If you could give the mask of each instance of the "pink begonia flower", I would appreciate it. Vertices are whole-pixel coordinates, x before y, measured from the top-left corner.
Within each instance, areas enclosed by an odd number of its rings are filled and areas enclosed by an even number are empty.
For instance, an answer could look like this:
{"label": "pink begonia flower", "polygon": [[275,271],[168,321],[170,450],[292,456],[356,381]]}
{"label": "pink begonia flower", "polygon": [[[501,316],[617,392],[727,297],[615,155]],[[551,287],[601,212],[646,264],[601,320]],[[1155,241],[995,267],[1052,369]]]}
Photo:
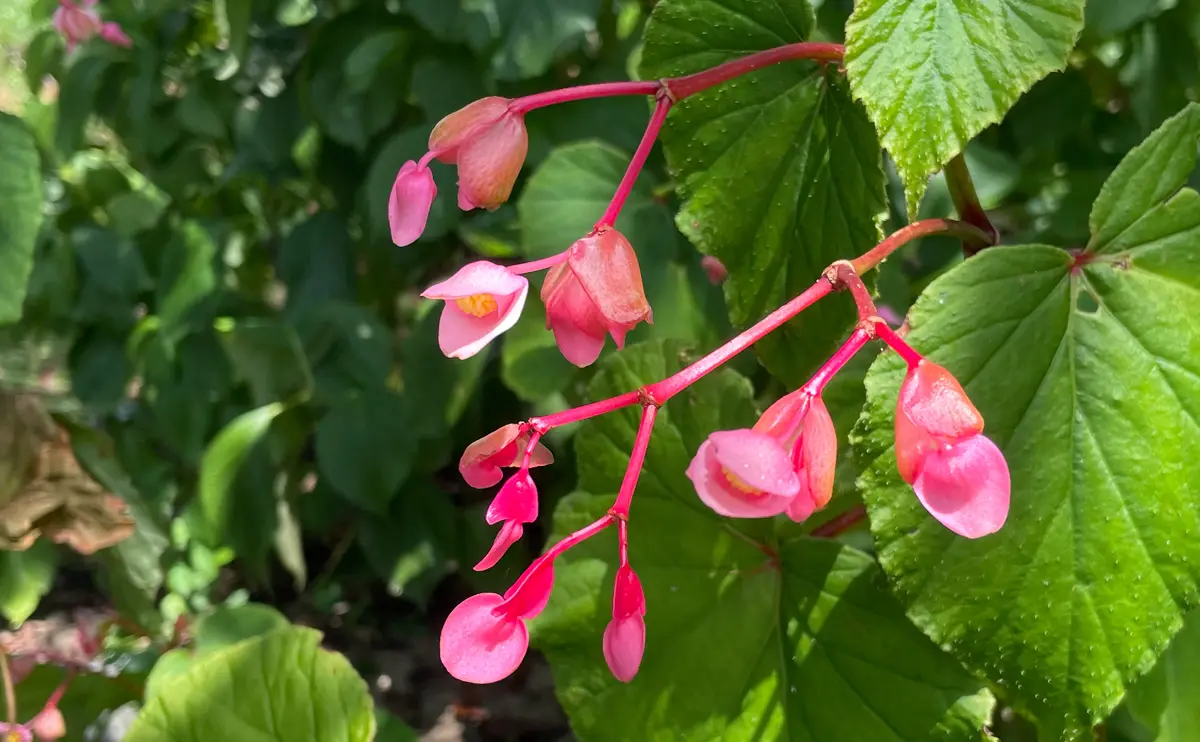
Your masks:
{"label": "pink begonia flower", "polygon": [[486,521],[489,525],[504,522],[491,548],[481,561],[473,567],[475,571],[483,571],[495,565],[503,556],[507,549],[523,536],[523,524],[536,521],[538,514],[538,493],[528,469],[522,467],[510,477],[491,502],[485,516]]}
{"label": "pink begonia flower", "polygon": [[547,312],[547,324],[565,358],[576,366],[587,367],[599,357],[606,336],[611,336],[619,350],[623,346],[626,333],[640,322],[652,322],[652,312],[645,296],[637,258],[627,239],[615,229],[606,227],[575,242],[568,250],[567,260],[549,269],[540,294]]}
{"label": "pink begonia flower", "polygon": [[523,276],[511,273],[501,266],[485,261],[477,261],[463,266],[450,278],[427,289],[422,297],[446,301],[439,324],[439,346],[447,357],[462,359],[469,358],[481,350],[493,339],[513,326],[517,321],[523,308],[528,291],[528,280]]}
{"label": "pink begonia flower", "polygon": [[800,482],[800,489],[785,512],[792,521],[803,522],[816,511],[824,508],[832,497],[836,466],[837,436],[833,423],[821,396],[814,397],[802,388],[780,399],[765,412],[753,429],[775,437],[790,454],[793,469]]}
{"label": "pink begonia flower", "polygon": [[719,514],[731,517],[746,518],[770,517],[783,513],[800,490],[801,484],[793,469],[789,453],[776,438],[758,431],[742,429],[713,432],[701,445],[686,472],[702,501]]}
{"label": "pink begonia flower", "polygon": [[50,707],[42,710],[30,723],[30,728],[33,734],[39,742],[55,742],[66,735],[66,726],[64,717],[58,707]]}
{"label": "pink begonia flower", "polygon": [[991,440],[982,435],[984,421],[956,379],[944,368],[926,359],[910,367],[900,390],[896,411],[895,430],[897,465],[902,478],[911,485],[925,509],[950,530],[966,538],[977,538],[996,532],[1005,524],[1010,502],[1010,473],[1002,453]]}
{"label": "pink begonia flower", "polygon": [[[469,445],[460,458],[459,470],[467,484],[476,489],[485,489],[498,483],[503,475],[500,467],[515,467],[523,460],[530,436],[530,432],[523,432],[518,424],[508,424]],[[530,468],[548,465],[554,462],[553,454],[539,442],[535,445],[528,464]]]}
{"label": "pink begonia flower", "polygon": [[510,675],[520,664],[528,650],[529,638],[525,621],[538,615],[547,604],[553,585],[553,561],[543,558],[536,561],[503,596],[492,593],[476,595],[459,604],[446,619],[440,637],[440,658],[447,671],[460,681],[481,684],[496,682]]}
{"label": "pink begonia flower", "polygon": [[68,53],[79,44],[85,42],[101,32],[103,24],[98,13],[95,9],[96,0],[82,0],[78,5],[70,0],[60,0],[60,4],[53,16],[52,25],[64,39]]}
{"label": "pink begonia flower", "polygon": [[132,41],[117,23],[113,22],[105,22],[101,28],[99,34],[101,38],[111,44],[126,48],[132,47]]}
{"label": "pink begonia flower", "polygon": [[618,568],[614,585],[613,617],[605,629],[602,645],[604,657],[611,672],[621,682],[629,683],[638,672],[645,650],[646,632],[644,618],[646,611],[645,597],[640,581],[632,568],[626,564]]}
{"label": "pink begonia flower", "polygon": [[501,97],[489,97],[474,102],[442,119],[435,127],[429,136],[429,151],[442,162],[457,165],[459,177],[458,205],[464,210],[480,207],[493,210],[507,200],[527,154],[528,140],[523,115],[509,111],[509,100]]}
{"label": "pink begonia flower", "polygon": [[714,285],[718,285],[724,281],[728,276],[728,271],[722,262],[718,259],[712,256],[704,256],[701,260],[701,266],[705,272],[710,283]]}
{"label": "pink begonia flower", "polygon": [[418,163],[410,160],[404,163],[397,175],[389,197],[388,210],[388,218],[392,240],[398,246],[406,246],[416,241],[424,231],[432,203],[436,196],[437,189],[431,172],[424,163]]}

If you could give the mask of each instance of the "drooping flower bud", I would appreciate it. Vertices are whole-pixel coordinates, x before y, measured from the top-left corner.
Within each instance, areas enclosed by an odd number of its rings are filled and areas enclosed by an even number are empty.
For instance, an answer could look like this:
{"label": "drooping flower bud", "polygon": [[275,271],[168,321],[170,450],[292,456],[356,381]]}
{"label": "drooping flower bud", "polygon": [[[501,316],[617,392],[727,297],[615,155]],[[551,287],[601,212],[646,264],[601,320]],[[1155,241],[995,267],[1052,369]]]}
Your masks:
{"label": "drooping flower bud", "polygon": [[522,114],[509,111],[509,100],[501,97],[489,97],[474,102],[442,119],[434,128],[429,139],[429,148],[441,162],[458,165],[459,177],[458,205],[464,210],[481,207],[491,210],[506,202],[528,151],[528,138]]}
{"label": "drooping flower bud", "polygon": [[618,348],[623,347],[625,335],[641,321],[652,322],[652,312],[645,296],[637,258],[628,240],[617,230],[606,227],[577,241],[569,248],[567,260],[550,269],[543,284],[541,295],[547,314],[547,327],[552,330],[561,352],[572,364],[582,367],[588,366],[598,358],[607,336],[611,336]]}
{"label": "drooping flower bud", "polygon": [[66,732],[65,719],[58,707],[50,707],[42,710],[29,724],[31,732],[39,742],[55,742],[65,736]]}
{"label": "drooping flower bud", "polygon": [[535,522],[538,516],[538,493],[528,469],[520,468],[502,487],[489,506],[485,518],[489,525],[503,522],[503,526],[497,536],[492,547],[481,561],[474,567],[475,571],[483,571],[495,565],[503,556],[507,549],[523,535],[523,524]]}
{"label": "drooping flower bud", "polygon": [[102,26],[99,32],[100,37],[108,43],[125,48],[130,48],[132,45],[132,41],[128,35],[124,32],[120,25],[114,22],[106,22]]}
{"label": "drooping flower bud", "polygon": [[[530,437],[529,431],[523,432],[520,425],[508,424],[469,445],[460,458],[459,470],[467,484],[476,489],[485,489],[498,483],[503,475],[500,467],[514,467],[523,460]],[[553,454],[539,442],[534,447],[527,465],[531,468],[548,465],[554,462]]]}
{"label": "drooping flower bud", "polygon": [[776,437],[790,454],[793,468],[800,482],[800,489],[786,511],[789,518],[797,522],[803,522],[816,511],[824,508],[832,497],[836,466],[837,434],[827,408],[821,396],[814,397],[802,388],[782,398],[772,405],[753,428]]}
{"label": "drooping flower bud", "polygon": [[97,0],[83,0],[78,4],[70,0],[60,0],[60,4],[53,15],[52,24],[65,41],[68,52],[72,50],[79,44],[85,42],[102,31],[103,24],[95,7]]}
{"label": "drooping flower bud", "polygon": [[416,241],[424,231],[432,203],[436,196],[437,190],[431,171],[425,166],[411,160],[404,163],[398,173],[389,197],[388,212],[389,225],[393,242],[398,246],[406,246]]}
{"label": "drooping flower bud", "polygon": [[440,659],[449,673],[463,682],[482,684],[499,681],[512,673],[520,664],[528,649],[529,637],[525,621],[538,615],[545,607],[553,586],[553,561],[543,557],[535,562],[503,596],[492,593],[476,595],[459,604],[446,619],[440,637]]}
{"label": "drooping flower bud", "polygon": [[924,359],[910,367],[899,393],[895,422],[897,465],[902,478],[912,486],[923,506],[947,528],[967,538],[977,538],[996,532],[1006,521],[1010,500],[1010,474],[1002,453],[991,440],[981,434],[985,422],[956,379],[943,367]]}
{"label": "drooping flower bud", "polygon": [[439,324],[439,346],[447,357],[462,359],[475,355],[493,339],[513,326],[518,320],[528,292],[528,281],[525,277],[511,273],[501,266],[485,261],[477,261],[464,266],[450,278],[429,288],[421,295],[426,298],[446,301]]}
{"label": "drooping flower bud", "polygon": [[613,605],[613,617],[607,626],[603,638],[603,653],[609,669],[619,681],[629,683],[638,671],[644,654],[646,634],[644,618],[646,611],[645,597],[638,577],[629,564],[619,566],[614,584]]}

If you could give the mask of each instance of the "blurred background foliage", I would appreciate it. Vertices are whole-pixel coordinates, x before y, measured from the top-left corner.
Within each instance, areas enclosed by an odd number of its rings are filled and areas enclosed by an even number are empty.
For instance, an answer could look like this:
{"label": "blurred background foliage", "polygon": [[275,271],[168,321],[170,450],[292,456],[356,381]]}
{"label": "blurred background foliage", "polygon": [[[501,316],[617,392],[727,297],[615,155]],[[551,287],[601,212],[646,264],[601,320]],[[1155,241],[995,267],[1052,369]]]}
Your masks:
{"label": "blurred background foliage", "polygon": [[[0,379],[6,392],[36,393],[71,428],[75,457],[103,486],[124,498],[137,525],[133,536],[89,558],[44,543],[27,552],[0,552],[0,609],[11,621],[80,605],[112,604],[144,634],[168,638],[182,616],[189,624],[251,602],[271,603],[293,620],[316,626],[369,677],[379,698],[423,729],[434,725],[447,707],[495,739],[566,733],[545,674],[518,673],[516,696],[542,712],[506,708],[494,691],[462,691],[443,678],[432,647],[445,612],[467,593],[504,588],[542,542],[545,523],[488,574],[469,570],[493,538],[481,515],[491,494],[466,489],[454,468],[463,446],[502,424],[584,401],[591,370],[577,370],[559,356],[536,301],[502,341],[465,363],[443,358],[436,346],[437,313],[418,293],[475,256],[502,261],[557,253],[586,232],[609,199],[649,116],[643,99],[602,99],[539,110],[529,115],[530,154],[512,202],[491,213],[457,211],[451,169],[433,164],[441,194],[422,240],[405,250],[390,244],[385,203],[398,167],[421,154],[433,123],[473,99],[632,77],[650,0],[104,0],[102,10],[134,39],[129,51],[94,41],[69,54],[51,24],[52,0],[0,2],[0,107],[26,119],[41,154],[47,205],[20,323],[0,328]],[[1126,151],[1196,94],[1200,16],[1197,0],[1092,0],[1084,36],[1067,69],[1038,83],[1004,119],[967,148],[967,163],[1005,241],[1083,245],[1088,211],[1103,180]],[[672,339],[705,351],[732,334],[720,289],[708,283],[696,252],[676,228],[673,182],[656,150],[618,225],[639,251],[655,320],[629,340]],[[931,239],[908,247],[885,265],[878,280],[882,301],[902,313],[930,280],[961,258],[953,241]],[[559,464],[538,474],[545,517],[576,482],[568,429],[550,434]],[[839,40],[851,0],[815,2],[820,37]],[[843,435],[862,404],[853,376],[838,385],[834,412]],[[951,201],[939,175],[921,205],[921,217],[951,215]],[[782,390],[749,356],[738,361],[764,399]],[[892,173],[888,229],[904,223],[902,188]],[[839,498],[853,498],[850,471],[839,473]],[[157,654],[129,670],[143,673]],[[483,722],[471,704],[490,709]]]}

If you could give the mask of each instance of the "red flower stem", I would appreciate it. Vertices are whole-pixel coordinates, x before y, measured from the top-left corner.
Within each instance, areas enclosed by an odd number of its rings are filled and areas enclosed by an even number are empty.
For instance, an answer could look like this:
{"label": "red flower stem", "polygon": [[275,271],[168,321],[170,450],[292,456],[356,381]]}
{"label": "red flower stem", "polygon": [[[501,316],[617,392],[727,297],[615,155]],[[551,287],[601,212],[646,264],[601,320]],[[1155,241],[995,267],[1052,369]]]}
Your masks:
{"label": "red flower stem", "polygon": [[521,466],[522,470],[528,471],[531,461],[532,455],[536,446],[543,434],[536,429],[531,432],[530,437],[526,444]]}
{"label": "red flower stem", "polygon": [[618,536],[619,558],[619,566],[628,566],[628,522],[621,518],[618,522]]}
{"label": "red flower stem", "polygon": [[829,280],[823,277],[802,293],[780,307],[763,319],[725,344],[686,368],[663,380],[645,387],[645,394],[658,405],[663,404],[673,396],[697,381],[791,319],[818,300],[832,292],[833,287]]}
{"label": "red flower stem", "polygon": [[605,227],[610,227],[614,224],[646,161],[672,105],[672,101],[667,95],[658,95],[654,110],[638,147],[608,207],[594,227],[597,231]]}
{"label": "red flower stem", "polygon": [[518,275],[531,273],[550,268],[565,261],[568,256],[568,252],[564,251],[546,258],[505,267],[510,273]]}
{"label": "red flower stem", "polygon": [[838,44],[815,42],[799,42],[751,54],[690,75],[664,80],[664,84],[674,99],[678,101],[729,80],[779,62],[804,59],[826,62],[841,62],[845,48]]}
{"label": "red flower stem", "polygon": [[838,261],[826,275],[833,282],[849,290],[856,305],[860,323],[867,323],[879,313],[874,301],[860,276],[849,261]]}
{"label": "red flower stem", "polygon": [[[999,240],[999,234],[988,218],[980,202],[964,157],[961,153],[950,160],[943,169],[949,191],[957,213],[960,219],[978,228],[989,236],[989,244],[996,244]],[[963,240],[963,254],[969,257],[988,245],[980,245]]]}
{"label": "red flower stem", "polygon": [[524,585],[537,569],[548,562],[552,561],[570,548],[595,535],[609,526],[617,520],[612,516],[607,514],[596,521],[574,532],[558,542],[542,555],[534,560],[521,574],[506,593],[509,598],[492,610],[493,614],[498,616],[505,614],[505,607],[517,597]]}
{"label": "red flower stem", "polygon": [[865,506],[860,504],[832,518],[813,529],[811,536],[818,538],[833,538],[844,533],[866,519],[867,513]]}
{"label": "red flower stem", "polygon": [[924,360],[922,356],[906,342],[882,320],[875,320],[875,330],[877,337],[883,341],[903,358],[911,369]]}
{"label": "red flower stem", "polygon": [[555,427],[581,421],[638,403],[641,398],[639,391],[635,390],[603,400],[544,416],[532,418],[527,422],[533,430],[544,433]]}
{"label": "red flower stem", "polygon": [[75,670],[68,670],[64,678],[56,688],[44,705],[43,711],[55,708],[61,700],[66,691],[76,676]]}
{"label": "red flower stem", "polygon": [[977,227],[962,221],[950,219],[928,219],[911,223],[893,233],[875,247],[850,262],[856,272],[861,275],[876,267],[896,250],[914,239],[930,236],[943,235],[960,238],[964,241],[983,247],[994,244],[993,237]]}
{"label": "red flower stem", "polygon": [[847,340],[815,373],[812,377],[802,388],[808,394],[814,398],[820,394],[828,383],[853,357],[860,350],[873,338],[872,331],[859,326]]}
{"label": "red flower stem", "polygon": [[509,105],[508,110],[519,115],[538,108],[579,100],[626,95],[655,95],[662,86],[658,81],[628,81],[624,82],[611,82],[577,86],[548,91],[514,99]]}
{"label": "red flower stem", "polygon": [[658,410],[658,406],[651,404],[643,404],[642,415],[627,468],[616,500],[613,506],[609,511],[610,515],[623,520],[629,517],[629,509],[644,462]]}

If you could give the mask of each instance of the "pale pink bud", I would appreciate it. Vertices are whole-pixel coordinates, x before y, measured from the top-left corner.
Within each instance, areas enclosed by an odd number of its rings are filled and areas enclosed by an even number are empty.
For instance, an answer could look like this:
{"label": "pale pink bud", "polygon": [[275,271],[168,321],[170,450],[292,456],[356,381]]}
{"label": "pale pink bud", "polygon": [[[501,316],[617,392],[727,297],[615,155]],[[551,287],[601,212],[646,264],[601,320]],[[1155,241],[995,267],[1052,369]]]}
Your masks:
{"label": "pale pink bud", "polygon": [[457,165],[459,172],[458,205],[464,210],[479,207],[494,209],[507,200],[527,154],[528,138],[522,115],[510,112],[508,98],[490,97],[476,101],[444,118],[436,125],[429,138],[429,148],[440,161]]}
{"label": "pale pink bud", "polygon": [[584,368],[594,362],[602,350],[606,335],[611,337],[618,348],[623,347],[625,335],[641,321],[652,322],[652,312],[645,296],[637,257],[627,239],[614,228],[604,228],[577,241],[569,248],[567,260],[550,269],[543,284],[541,296],[547,312],[547,325],[552,331],[563,355],[573,364]]}
{"label": "pale pink bud", "polygon": [[388,217],[392,240],[398,246],[406,246],[416,241],[424,231],[432,203],[436,196],[437,190],[432,174],[428,168],[411,160],[404,163],[398,173],[389,197]]}
{"label": "pale pink bud", "polygon": [[[474,442],[465,449],[459,463],[459,470],[467,484],[477,489],[482,489],[496,485],[503,475],[500,467],[515,467],[523,460],[530,436],[529,432],[523,432],[518,424],[508,424]],[[527,465],[531,468],[548,465],[554,462],[553,454],[539,442],[534,447]]]}
{"label": "pale pink bud", "polygon": [[473,568],[477,571],[483,571],[493,566],[499,561],[510,546],[520,539],[523,533],[523,523],[530,523],[537,520],[538,512],[538,496],[536,487],[527,469],[521,468],[507,481],[494,498],[487,511],[485,518],[489,526],[503,521],[503,525],[487,555]]}
{"label": "pale pink bud", "polygon": [[985,422],[958,382],[946,369],[925,359],[909,369],[899,393],[895,424],[897,466],[902,478],[912,486],[923,506],[947,528],[967,538],[978,538],[999,530],[1006,520],[1010,502],[1010,474],[1004,457],[996,445],[981,433]]}
{"label": "pale pink bud", "polygon": [[614,583],[613,617],[607,626],[603,636],[603,653],[609,669],[618,680],[629,683],[636,674],[641,664],[645,646],[645,626],[644,617],[646,610],[644,593],[637,575],[629,565],[625,564],[618,569]]}
{"label": "pale pink bud", "polygon": [[705,272],[711,284],[717,285],[723,282],[728,276],[728,271],[722,262],[718,259],[712,256],[704,256],[701,260],[701,266]]}
{"label": "pale pink bud", "polygon": [[528,292],[528,281],[525,277],[511,273],[501,266],[485,261],[477,261],[464,266],[450,278],[427,289],[421,296],[446,301],[439,324],[439,346],[447,357],[463,359],[473,356],[481,350],[493,339],[510,328],[517,322]]}
{"label": "pale pink bud", "polygon": [[103,24],[99,32],[101,38],[111,44],[129,49],[132,45],[132,41],[116,22],[108,22]]}
{"label": "pale pink bud", "polygon": [[702,501],[719,514],[731,517],[750,518],[770,517],[783,513],[799,491],[801,484],[793,468],[789,453],[775,437],[753,430],[714,431],[701,445],[686,472]]}
{"label": "pale pink bud", "polygon": [[54,27],[65,40],[68,51],[72,50],[75,46],[88,40],[100,32],[103,24],[97,12],[91,6],[95,4],[85,2],[83,7],[69,0],[61,0],[60,4],[54,13],[52,23]]}
{"label": "pale pink bud", "polygon": [[30,723],[30,728],[33,734],[39,742],[54,742],[65,736],[66,732],[65,720],[60,710],[56,707],[43,709]]}

